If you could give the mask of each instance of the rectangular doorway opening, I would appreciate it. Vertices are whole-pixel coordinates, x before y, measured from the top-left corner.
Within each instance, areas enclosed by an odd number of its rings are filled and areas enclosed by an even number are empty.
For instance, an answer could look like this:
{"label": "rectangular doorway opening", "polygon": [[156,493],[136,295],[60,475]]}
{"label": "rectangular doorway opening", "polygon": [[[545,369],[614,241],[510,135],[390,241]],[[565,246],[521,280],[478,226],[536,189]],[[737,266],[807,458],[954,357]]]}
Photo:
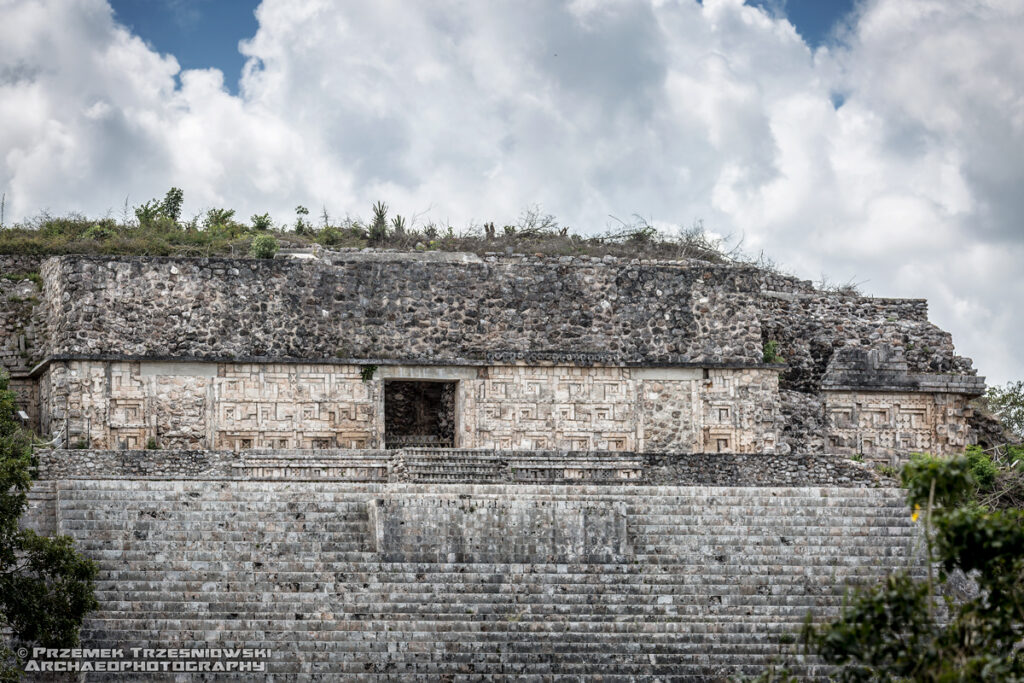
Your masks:
{"label": "rectangular doorway opening", "polygon": [[390,380],[385,382],[385,448],[453,448],[455,443],[456,421],[455,401],[457,382]]}

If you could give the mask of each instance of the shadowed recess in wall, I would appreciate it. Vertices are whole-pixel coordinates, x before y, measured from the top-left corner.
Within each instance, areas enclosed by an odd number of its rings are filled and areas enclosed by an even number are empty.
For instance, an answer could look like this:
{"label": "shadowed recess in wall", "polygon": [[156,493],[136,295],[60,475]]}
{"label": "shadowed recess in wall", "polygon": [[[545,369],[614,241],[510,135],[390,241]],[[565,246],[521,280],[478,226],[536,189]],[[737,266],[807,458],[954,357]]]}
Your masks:
{"label": "shadowed recess in wall", "polygon": [[455,417],[455,382],[421,381],[386,381],[385,386],[385,439],[387,448],[418,447],[439,447],[450,448],[454,446]]}

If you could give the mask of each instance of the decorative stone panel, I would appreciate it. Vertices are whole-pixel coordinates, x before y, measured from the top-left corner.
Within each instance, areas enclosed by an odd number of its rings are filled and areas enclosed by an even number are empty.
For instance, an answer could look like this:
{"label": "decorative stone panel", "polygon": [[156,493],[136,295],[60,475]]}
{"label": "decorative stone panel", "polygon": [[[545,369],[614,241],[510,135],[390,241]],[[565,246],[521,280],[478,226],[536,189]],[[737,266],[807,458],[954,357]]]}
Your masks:
{"label": "decorative stone panel", "polygon": [[824,393],[827,424],[826,451],[840,453],[859,453],[871,459],[886,463],[895,461],[896,455],[914,452],[926,452],[939,455],[961,454],[969,442],[967,421],[972,412],[968,405],[968,398],[959,394],[836,391]]}
{"label": "decorative stone panel", "polygon": [[64,443],[91,447],[136,449],[154,445],[161,448],[246,450],[255,448],[362,449],[382,447],[385,430],[384,383],[406,376],[433,375],[452,397],[445,421],[454,420],[455,447],[512,450],[536,450],[772,453],[778,440],[773,404],[777,396],[777,372],[767,369],[702,369],[547,366],[502,366],[411,372],[393,366],[376,378],[363,380],[361,366],[345,365],[268,363],[160,363],[117,361],[53,361],[40,378],[43,430],[55,436],[67,430]]}

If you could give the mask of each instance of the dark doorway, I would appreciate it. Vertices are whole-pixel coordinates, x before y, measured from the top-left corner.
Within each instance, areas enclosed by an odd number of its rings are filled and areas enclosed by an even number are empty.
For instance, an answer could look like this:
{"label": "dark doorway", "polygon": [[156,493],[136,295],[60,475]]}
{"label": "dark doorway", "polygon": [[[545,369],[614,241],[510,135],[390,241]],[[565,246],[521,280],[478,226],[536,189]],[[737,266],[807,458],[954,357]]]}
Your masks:
{"label": "dark doorway", "polygon": [[457,382],[410,381],[394,380],[385,382],[385,448],[419,447],[434,448],[454,448],[455,424],[455,396]]}

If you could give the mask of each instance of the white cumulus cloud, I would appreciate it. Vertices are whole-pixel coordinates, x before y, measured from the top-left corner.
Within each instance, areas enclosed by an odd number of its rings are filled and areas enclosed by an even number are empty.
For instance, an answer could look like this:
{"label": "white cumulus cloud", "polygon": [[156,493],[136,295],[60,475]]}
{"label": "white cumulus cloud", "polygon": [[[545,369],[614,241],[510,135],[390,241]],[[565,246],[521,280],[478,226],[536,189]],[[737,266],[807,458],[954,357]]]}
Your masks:
{"label": "white cumulus cloud", "polygon": [[454,223],[512,220],[523,208],[537,203],[583,233],[604,230],[611,216],[645,215],[661,225],[701,220],[716,233],[742,235],[748,250],[761,250],[805,278],[860,279],[872,295],[928,297],[935,322],[952,331],[960,349],[997,383],[1024,375],[1014,343],[1024,332],[1017,310],[1024,301],[1024,281],[1017,274],[1024,251],[1020,217],[1024,212],[1024,53],[1016,46],[1024,32],[1024,8],[1014,0],[869,0],[860,4],[836,40],[815,51],[784,18],[733,0],[623,2],[520,0],[514,2],[338,3],[322,0],[264,0],[257,11],[259,31],[239,46],[248,60],[237,97],[227,93],[218,70],[181,70],[173,55],[160,55],[118,23],[105,0],[0,0],[0,191],[6,192],[8,217],[25,218],[43,209],[119,215],[126,194],[134,205],[177,185],[185,190],[187,212],[215,205],[287,218],[295,204],[359,214],[380,198],[407,215],[421,213]]}

